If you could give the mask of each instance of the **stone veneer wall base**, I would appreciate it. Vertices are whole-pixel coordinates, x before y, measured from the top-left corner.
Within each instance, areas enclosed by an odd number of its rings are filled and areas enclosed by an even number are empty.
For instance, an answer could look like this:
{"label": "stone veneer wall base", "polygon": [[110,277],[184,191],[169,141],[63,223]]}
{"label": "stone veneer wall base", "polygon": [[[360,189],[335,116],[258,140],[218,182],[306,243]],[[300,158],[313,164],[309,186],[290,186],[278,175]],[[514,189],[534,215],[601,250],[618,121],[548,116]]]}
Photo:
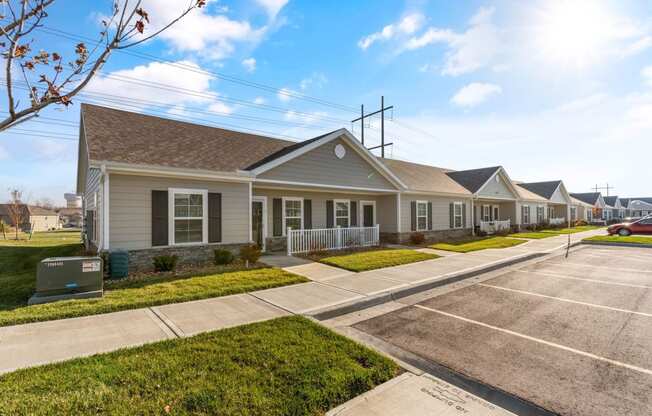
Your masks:
{"label": "stone veneer wall base", "polygon": [[156,247],[151,249],[131,250],[128,251],[129,257],[129,273],[135,272],[148,271],[153,270],[153,258],[157,256],[166,255],[175,255],[179,257],[178,264],[182,265],[204,264],[213,262],[215,249],[223,249],[231,251],[236,257],[241,247],[248,244],[244,243],[240,244],[214,244],[191,246]]}
{"label": "stone veneer wall base", "polygon": [[438,230],[426,231],[415,231],[396,233],[380,233],[381,242],[393,244],[405,244],[410,243],[410,238],[412,234],[420,233],[423,234],[427,243],[431,243],[446,242],[452,240],[458,239],[472,235],[472,231],[470,227],[465,229]]}

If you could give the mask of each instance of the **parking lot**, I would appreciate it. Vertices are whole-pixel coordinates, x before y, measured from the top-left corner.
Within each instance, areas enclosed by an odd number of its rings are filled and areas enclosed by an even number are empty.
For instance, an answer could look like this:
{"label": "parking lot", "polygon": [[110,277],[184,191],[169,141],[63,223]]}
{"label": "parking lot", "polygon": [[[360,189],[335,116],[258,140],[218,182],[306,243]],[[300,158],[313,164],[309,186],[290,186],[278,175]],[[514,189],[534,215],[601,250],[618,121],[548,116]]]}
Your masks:
{"label": "parking lot", "polygon": [[354,328],[465,376],[497,391],[521,398],[552,413],[567,415],[652,415],[652,250],[614,247],[583,247],[571,252],[569,259],[559,256],[508,270],[463,288],[427,298],[392,312],[355,324]]}

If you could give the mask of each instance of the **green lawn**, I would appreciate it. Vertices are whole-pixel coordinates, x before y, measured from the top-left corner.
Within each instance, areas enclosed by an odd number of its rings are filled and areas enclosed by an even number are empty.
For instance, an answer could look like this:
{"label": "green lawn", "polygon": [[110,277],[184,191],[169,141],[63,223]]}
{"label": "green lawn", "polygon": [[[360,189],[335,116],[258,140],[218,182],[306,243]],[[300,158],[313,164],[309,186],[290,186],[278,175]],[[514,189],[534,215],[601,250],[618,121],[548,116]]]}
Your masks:
{"label": "green lawn", "polygon": [[585,226],[579,226],[568,228],[554,229],[542,230],[541,232],[545,233],[564,234],[571,234],[588,231],[604,228],[606,228],[602,226],[598,226],[589,225]]}
{"label": "green lawn", "polygon": [[302,317],[287,317],[199,335],[194,337],[160,342],[139,347],[14,372],[0,377],[0,395],[3,399],[0,413],[10,415],[49,415],[53,414],[92,415],[102,414],[121,415],[143,414],[203,415],[318,415],[394,377],[400,371],[393,362],[368,349]]}
{"label": "green lawn", "polygon": [[439,256],[432,254],[419,252],[414,250],[406,249],[388,249],[386,250],[375,250],[343,255],[326,257],[319,260],[323,263],[356,272],[360,272],[365,271],[399,265],[411,263],[438,258]]}
{"label": "green lawn", "polygon": [[595,236],[583,239],[582,241],[590,241],[607,242],[628,243],[639,244],[652,245],[652,236],[616,236]]}
{"label": "green lawn", "polygon": [[513,238],[536,239],[541,239],[553,237],[554,237],[560,234],[554,234],[551,232],[523,232],[519,233],[510,234],[507,236]]}
{"label": "green lawn", "polygon": [[525,243],[526,240],[503,237],[484,237],[486,238],[481,238],[452,243],[440,243],[429,246],[430,248],[463,253],[487,249],[498,248],[505,248],[514,246]]}
{"label": "green lawn", "polygon": [[27,301],[34,291],[35,265],[44,257],[77,254],[80,249],[79,244],[65,244],[70,237],[64,233],[44,233],[44,235],[35,234],[35,238],[30,242],[22,242],[0,241],[0,326],[97,314],[228,295],[309,281],[305,278],[279,269],[269,268],[210,274],[191,277],[165,276],[142,280],[120,282],[108,284],[102,298],[78,300],[71,300],[39,305],[27,306]]}

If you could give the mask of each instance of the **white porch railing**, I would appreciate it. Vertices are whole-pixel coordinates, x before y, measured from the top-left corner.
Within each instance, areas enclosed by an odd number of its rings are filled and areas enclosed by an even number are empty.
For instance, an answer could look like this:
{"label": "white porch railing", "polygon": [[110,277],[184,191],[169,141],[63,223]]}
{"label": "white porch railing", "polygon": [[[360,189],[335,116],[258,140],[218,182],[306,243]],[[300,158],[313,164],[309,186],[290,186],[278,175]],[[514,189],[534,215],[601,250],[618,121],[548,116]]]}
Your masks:
{"label": "white porch railing", "polygon": [[492,234],[499,231],[504,230],[509,230],[511,227],[511,220],[506,220],[502,221],[480,221],[480,230],[488,234]]}
{"label": "white porch railing", "polygon": [[565,218],[549,218],[549,224],[552,225],[558,225],[563,224],[567,221],[566,220]]}
{"label": "white porch railing", "polygon": [[372,227],[360,227],[342,228],[287,230],[287,255],[317,251],[336,250],[350,248],[376,246],[380,244],[379,235],[379,224]]}

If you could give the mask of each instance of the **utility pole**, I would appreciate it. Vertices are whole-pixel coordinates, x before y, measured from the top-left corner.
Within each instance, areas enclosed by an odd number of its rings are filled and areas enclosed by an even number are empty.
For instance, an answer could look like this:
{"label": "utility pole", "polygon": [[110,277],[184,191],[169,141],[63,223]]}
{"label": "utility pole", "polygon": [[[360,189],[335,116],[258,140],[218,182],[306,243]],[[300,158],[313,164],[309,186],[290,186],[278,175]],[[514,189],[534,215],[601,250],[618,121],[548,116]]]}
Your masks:
{"label": "utility pole", "polygon": [[366,118],[379,114],[381,115],[381,145],[368,148],[366,149],[370,150],[381,148],[381,157],[385,157],[385,147],[393,145],[393,143],[385,143],[384,124],[384,115],[385,111],[393,109],[393,106],[384,107],[384,96],[381,96],[381,106],[379,110],[373,112],[368,114],[364,114],[364,105],[361,105],[361,116],[351,121],[353,123],[360,121],[361,123],[361,142],[364,146],[364,122]]}
{"label": "utility pole", "polygon": [[594,192],[600,192],[601,190],[605,190],[606,192],[606,196],[609,196],[609,191],[615,189],[615,187],[610,186],[608,182],[606,185],[607,186],[601,187],[596,184],[594,188]]}

